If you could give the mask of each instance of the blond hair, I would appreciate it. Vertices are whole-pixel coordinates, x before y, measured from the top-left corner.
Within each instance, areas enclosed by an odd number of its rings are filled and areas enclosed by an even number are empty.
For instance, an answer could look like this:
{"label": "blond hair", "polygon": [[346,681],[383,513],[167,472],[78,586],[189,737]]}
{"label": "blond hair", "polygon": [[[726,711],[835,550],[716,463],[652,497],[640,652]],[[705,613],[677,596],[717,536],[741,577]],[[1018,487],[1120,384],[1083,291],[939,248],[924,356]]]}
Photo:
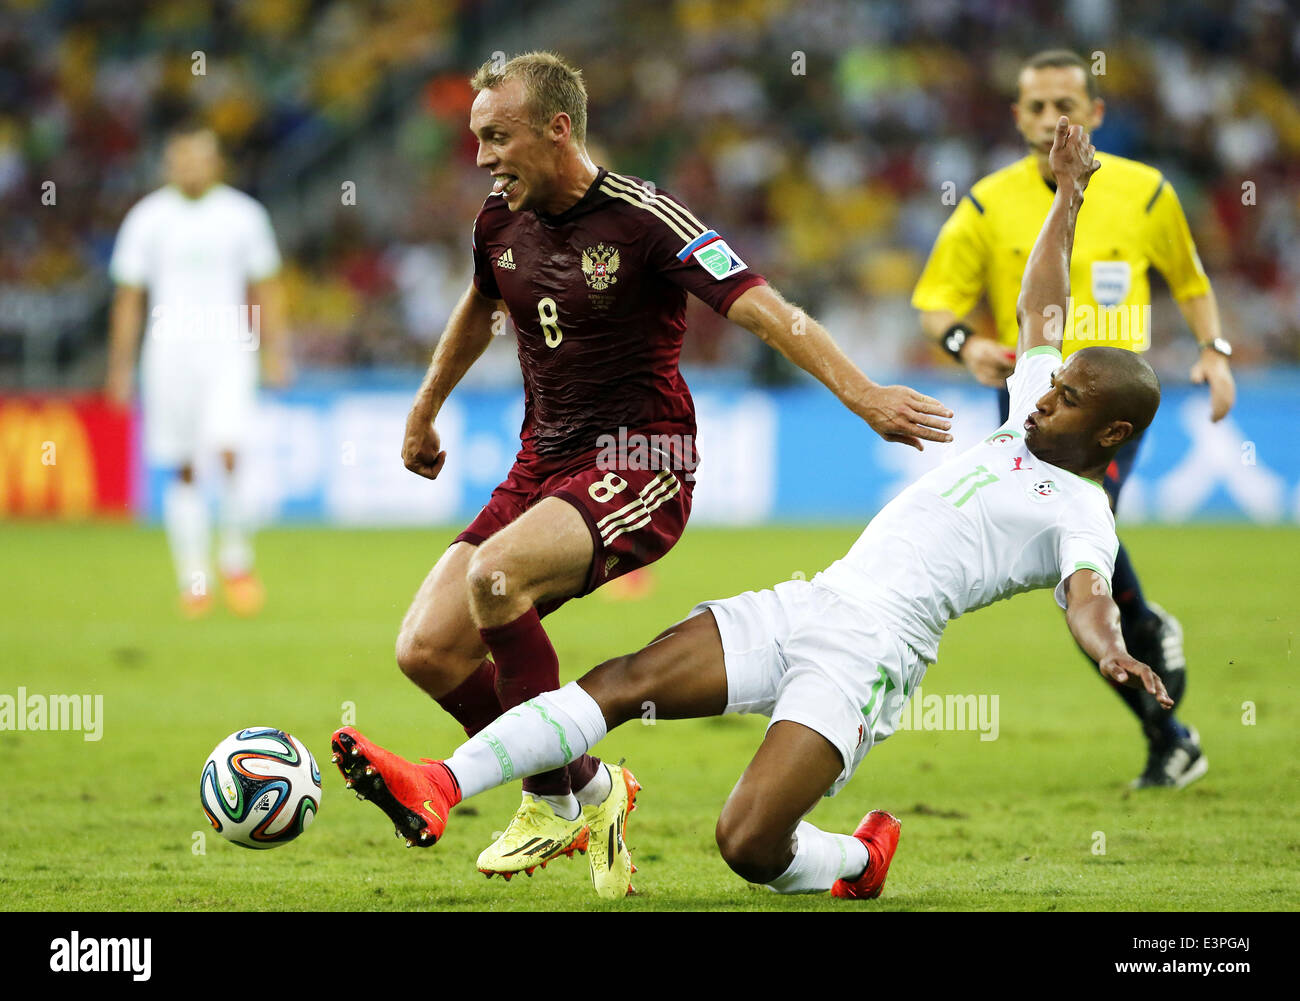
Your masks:
{"label": "blond hair", "polygon": [[521,79],[524,85],[530,122],[535,130],[542,131],[557,113],[567,113],[571,123],[571,134],[578,145],[586,145],[587,95],[581,71],[571,66],[561,57],[551,52],[535,51],[516,56],[503,65],[498,65],[495,59],[482,64],[469,81],[475,92],[495,88],[512,79]]}

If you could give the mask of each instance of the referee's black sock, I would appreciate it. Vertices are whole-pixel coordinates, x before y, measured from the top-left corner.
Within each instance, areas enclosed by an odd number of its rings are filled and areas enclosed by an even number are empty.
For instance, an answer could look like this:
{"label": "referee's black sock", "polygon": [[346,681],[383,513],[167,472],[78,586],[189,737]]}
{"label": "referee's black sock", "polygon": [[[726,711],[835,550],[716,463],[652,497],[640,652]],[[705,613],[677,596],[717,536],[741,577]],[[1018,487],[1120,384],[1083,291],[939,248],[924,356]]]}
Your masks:
{"label": "referee's black sock", "polygon": [[1140,721],[1144,735],[1150,745],[1167,748],[1177,741],[1188,736],[1189,731],[1175,716],[1172,710],[1164,710],[1150,693],[1114,682],[1108,682],[1111,687]]}
{"label": "referee's black sock", "polygon": [[[1112,593],[1120,612],[1122,630],[1131,654],[1141,659],[1148,659],[1152,652],[1147,649],[1152,643],[1158,643],[1159,617],[1145,602],[1140,582],[1125,546],[1121,543],[1118,549],[1112,583]],[[1142,723],[1148,741],[1167,745],[1188,735],[1188,731],[1172,712],[1162,709],[1151,695],[1136,689],[1117,687],[1117,692]],[[1162,675],[1163,663],[1154,663],[1157,673]],[[1175,699],[1181,698],[1180,684],[1174,694]]]}
{"label": "referee's black sock", "polygon": [[1142,724],[1145,732],[1147,732],[1148,714],[1142,698],[1145,693],[1117,682],[1107,681],[1110,686]]}
{"label": "referee's black sock", "polygon": [[1145,602],[1140,582],[1125,547],[1121,542],[1118,549],[1112,582],[1112,592],[1116,603],[1120,610],[1125,634],[1131,633],[1134,626],[1146,620],[1157,617]]}

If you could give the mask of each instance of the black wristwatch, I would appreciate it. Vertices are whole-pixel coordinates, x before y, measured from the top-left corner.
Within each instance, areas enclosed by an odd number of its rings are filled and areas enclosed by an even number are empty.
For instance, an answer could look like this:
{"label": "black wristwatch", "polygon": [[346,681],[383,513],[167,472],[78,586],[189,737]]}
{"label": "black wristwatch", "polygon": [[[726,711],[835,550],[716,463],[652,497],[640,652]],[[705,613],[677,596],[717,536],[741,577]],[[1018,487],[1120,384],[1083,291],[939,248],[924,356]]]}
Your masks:
{"label": "black wristwatch", "polygon": [[949,327],[942,336],[940,343],[945,350],[957,361],[961,361],[961,352],[968,339],[974,335],[972,329],[963,323],[956,323]]}
{"label": "black wristwatch", "polygon": [[1202,350],[1210,349],[1226,357],[1231,357],[1232,353],[1232,348],[1229,342],[1220,336],[1211,340],[1199,343]]}

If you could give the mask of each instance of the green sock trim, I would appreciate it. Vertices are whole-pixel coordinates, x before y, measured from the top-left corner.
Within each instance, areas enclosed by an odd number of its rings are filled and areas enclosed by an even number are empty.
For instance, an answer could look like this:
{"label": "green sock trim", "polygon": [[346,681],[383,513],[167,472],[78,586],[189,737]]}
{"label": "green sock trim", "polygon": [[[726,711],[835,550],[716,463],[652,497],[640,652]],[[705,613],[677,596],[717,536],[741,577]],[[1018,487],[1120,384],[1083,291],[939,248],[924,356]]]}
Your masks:
{"label": "green sock trim", "polygon": [[555,731],[559,739],[562,751],[566,757],[566,761],[573,757],[565,729],[547,713],[545,709],[534,699],[528,700],[525,704],[539,714],[544,721]]}

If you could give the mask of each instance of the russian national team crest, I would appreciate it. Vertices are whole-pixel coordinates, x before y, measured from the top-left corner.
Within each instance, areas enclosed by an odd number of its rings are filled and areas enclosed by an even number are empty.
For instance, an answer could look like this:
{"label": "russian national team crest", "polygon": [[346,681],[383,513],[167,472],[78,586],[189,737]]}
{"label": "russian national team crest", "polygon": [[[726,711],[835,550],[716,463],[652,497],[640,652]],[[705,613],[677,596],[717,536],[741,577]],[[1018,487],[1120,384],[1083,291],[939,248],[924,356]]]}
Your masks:
{"label": "russian national team crest", "polygon": [[611,248],[601,242],[596,247],[584,249],[581,260],[581,268],[589,287],[596,291],[603,291],[617,282],[616,272],[620,263],[620,255],[617,248]]}
{"label": "russian national team crest", "polygon": [[1032,483],[1027,490],[1030,499],[1040,502],[1047,502],[1059,496],[1060,490],[1053,480],[1040,480]]}

